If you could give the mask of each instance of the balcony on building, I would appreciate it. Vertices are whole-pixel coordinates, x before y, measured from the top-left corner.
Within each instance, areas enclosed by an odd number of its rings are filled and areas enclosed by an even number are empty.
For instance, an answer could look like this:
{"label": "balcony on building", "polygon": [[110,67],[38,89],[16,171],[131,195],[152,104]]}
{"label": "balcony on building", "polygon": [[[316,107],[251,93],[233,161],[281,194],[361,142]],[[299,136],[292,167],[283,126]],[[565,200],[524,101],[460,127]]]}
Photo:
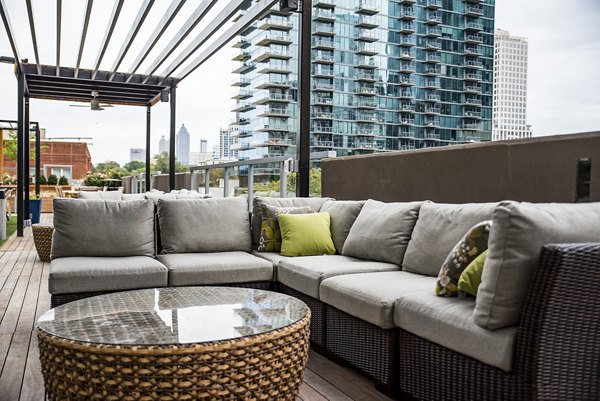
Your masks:
{"label": "balcony on building", "polygon": [[416,84],[415,80],[405,76],[402,76],[399,80],[398,84],[401,86],[410,87],[408,86],[413,86]]}
{"label": "balcony on building", "polygon": [[463,124],[463,126],[461,127],[463,131],[478,131],[479,129],[480,124],[478,123],[470,123],[468,124]]}
{"label": "balcony on building", "polygon": [[476,31],[482,31],[483,29],[483,24],[476,22],[467,22],[465,26],[465,30]]}
{"label": "balcony on building", "polygon": [[313,25],[313,29],[312,30],[313,34],[324,36],[334,36],[335,34],[335,29],[333,25],[325,23],[318,23]]}
{"label": "balcony on building", "polygon": [[255,82],[255,89],[262,89],[277,88],[286,89],[291,87],[291,85],[287,79],[280,77],[274,77],[270,74],[266,74]]}
{"label": "balcony on building", "polygon": [[359,29],[356,34],[355,37],[356,40],[366,42],[375,42],[379,40],[379,39],[376,33],[370,30],[363,29]]}
{"label": "balcony on building", "polygon": [[235,91],[232,96],[231,99],[235,99],[240,100],[247,99],[253,96],[253,91],[251,90],[238,90],[240,91]]}
{"label": "balcony on building", "polygon": [[477,135],[472,133],[473,132],[465,132],[459,131],[456,135],[456,141],[463,142],[480,142],[482,138],[481,139],[481,135]]}
{"label": "balcony on building", "polygon": [[289,117],[291,114],[290,110],[286,107],[265,107],[265,108],[258,112],[257,116],[260,117]]}
{"label": "balcony on building", "polygon": [[440,8],[442,8],[442,1],[440,0],[426,0],[425,7],[429,9],[433,9],[436,10]]}
{"label": "balcony on building", "polygon": [[440,15],[433,13],[435,14],[429,14],[426,19],[426,24],[433,25],[441,24],[442,23],[442,19]]}
{"label": "balcony on building", "polygon": [[378,142],[366,141],[360,141],[355,143],[355,150],[360,151],[370,152],[374,152],[378,150],[383,150],[384,148],[384,144]]}
{"label": "balcony on building", "polygon": [[372,16],[360,15],[357,20],[355,25],[358,27],[362,28],[371,29],[375,28],[379,26],[379,24],[374,16]]}
{"label": "balcony on building", "polygon": [[368,123],[379,122],[379,120],[376,112],[372,111],[368,112],[357,112],[355,115],[355,121],[363,123]]}
{"label": "balcony on building", "polygon": [[435,38],[440,37],[442,33],[440,29],[434,26],[432,27],[427,27],[425,32],[425,36]]}
{"label": "balcony on building", "polygon": [[250,137],[253,135],[253,131],[248,129],[240,129],[238,130],[232,130],[231,134],[231,137],[243,138]]}
{"label": "balcony on building", "polygon": [[311,118],[316,119],[325,120],[329,120],[333,119],[334,115],[333,112],[327,111],[316,111],[312,113]]}
{"label": "balcony on building", "polygon": [[326,150],[330,150],[334,145],[333,141],[319,140],[314,140],[310,142],[310,146],[314,148],[324,149]]}
{"label": "balcony on building", "polygon": [[313,99],[313,104],[316,105],[332,105],[333,103],[333,97],[332,99],[331,95],[327,96],[323,95],[318,95],[320,96],[315,96]]}
{"label": "balcony on building", "polygon": [[408,37],[404,37],[400,40],[399,44],[400,46],[407,47],[411,47],[416,45],[415,39]]}
{"label": "balcony on building", "polygon": [[245,38],[243,37],[242,37],[236,41],[232,46],[232,47],[237,48],[246,48],[250,46],[251,44],[251,42]]}
{"label": "balcony on building", "polygon": [[317,52],[313,52],[313,63],[323,64],[327,64],[328,65],[334,64],[334,56],[333,51],[315,51]]}
{"label": "balcony on building", "polygon": [[399,122],[400,125],[403,126],[412,126],[415,124],[415,120],[412,118],[401,118]]}
{"label": "balcony on building", "polygon": [[414,99],[415,96],[413,91],[409,90],[403,90],[399,92],[399,97],[402,99]]}
{"label": "balcony on building", "polygon": [[465,118],[480,119],[481,117],[481,113],[480,111],[472,110],[465,110],[463,114]]}
{"label": "balcony on building", "polygon": [[355,88],[355,93],[360,95],[369,96],[374,96],[378,93],[377,92],[376,88],[368,86],[360,85]]}
{"label": "balcony on building", "polygon": [[312,133],[316,134],[320,134],[325,133],[325,134],[334,132],[332,127],[327,125],[316,124],[312,126]]}
{"label": "balcony on building", "polygon": [[377,108],[377,104],[373,99],[367,98],[360,98],[356,100],[355,99],[354,105],[356,108],[361,109],[375,109]]}
{"label": "balcony on building", "polygon": [[379,66],[373,57],[366,58],[368,57],[360,57],[357,61],[357,67],[367,69],[375,69]]}
{"label": "balcony on building", "polygon": [[402,33],[407,34],[411,34],[416,32],[416,25],[411,22],[402,22],[402,23],[399,28],[399,31]]}
{"label": "balcony on building", "polygon": [[[432,132],[426,132],[424,135],[424,140],[435,141],[439,141],[440,139],[440,134],[439,134]],[[432,128],[435,125],[431,125]]]}
{"label": "balcony on building", "polygon": [[410,129],[401,129],[399,132],[399,133],[398,137],[402,139],[413,139],[415,138],[415,134],[414,130]]}
{"label": "balcony on building", "polygon": [[465,73],[464,78],[465,80],[476,81],[481,81],[482,79],[482,75],[477,73]]}
{"label": "balcony on building", "polygon": [[335,0],[315,0],[311,3],[316,7],[329,9],[331,8],[335,8]]}
{"label": "balcony on building", "polygon": [[285,45],[289,45],[292,43],[292,39],[291,35],[282,33],[276,33],[275,31],[271,31],[264,34],[259,37],[256,44],[260,46],[264,46],[272,44]]}
{"label": "balcony on building", "polygon": [[230,149],[233,150],[247,150],[254,149],[254,147],[249,143],[238,143],[234,144],[231,144]]}
{"label": "balcony on building", "polygon": [[315,65],[313,69],[313,76],[319,78],[333,78],[334,76],[334,70],[333,66],[323,65]]}
{"label": "balcony on building", "polygon": [[481,94],[482,92],[482,90],[480,86],[476,85],[465,85],[463,90],[465,93],[476,94]]}
{"label": "balcony on building", "polygon": [[466,7],[465,8],[465,15],[473,17],[479,17],[483,16],[483,9],[482,7],[472,6],[468,6]]}
{"label": "balcony on building", "polygon": [[333,92],[334,88],[334,86],[332,82],[326,82],[319,80],[314,80],[312,84],[312,88],[314,91],[323,92]]}
{"label": "balcony on building", "polygon": [[399,71],[402,73],[414,73],[416,70],[416,64],[414,63],[402,63],[399,68]]}
{"label": "balcony on building", "polygon": [[379,130],[375,128],[372,124],[369,124],[365,127],[359,127],[357,130],[355,135],[358,137],[362,137],[371,138],[376,136],[379,135]]}
{"label": "balcony on building", "polygon": [[368,15],[374,15],[380,12],[380,10],[376,3],[374,1],[364,0],[360,0],[358,5],[355,9],[356,13],[358,13]]}
{"label": "balcony on building", "polygon": [[258,105],[265,104],[271,102],[284,103],[288,103],[292,101],[293,99],[291,95],[290,94],[282,93],[270,93],[263,96],[258,97],[253,103],[253,104]]}
{"label": "balcony on building", "polygon": [[401,104],[399,110],[399,111],[409,113],[414,113],[415,111],[415,106],[411,104]]}
{"label": "balcony on building", "polygon": [[358,43],[355,50],[355,53],[362,55],[371,56],[378,54],[378,52],[375,45],[374,44],[364,43]]}
{"label": "balcony on building", "polygon": [[236,74],[240,74],[245,73],[255,68],[255,64],[253,62],[245,61],[247,62],[243,62],[236,64],[232,70],[232,73]]}
{"label": "balcony on building", "polygon": [[400,13],[399,18],[404,21],[411,21],[416,19],[416,13],[411,9],[403,9]]}
{"label": "balcony on building", "polygon": [[465,68],[476,69],[480,69],[484,66],[482,62],[478,61],[467,60],[464,65]]}
{"label": "balcony on building", "polygon": [[326,50],[333,50],[335,47],[334,40],[331,38],[325,38],[313,37],[312,47],[317,49]]}
{"label": "balcony on building", "polygon": [[252,144],[255,148],[269,146],[282,147],[286,147],[295,146],[292,139],[274,138],[268,138],[270,139],[252,141]]}
{"label": "balcony on building", "polygon": [[238,102],[234,104],[234,105],[231,109],[232,112],[245,112],[254,109],[254,105],[252,103],[248,102]]}
{"label": "balcony on building", "polygon": [[372,82],[376,82],[376,77],[372,70],[367,70],[365,71],[360,71],[356,74],[355,79],[357,81]]}
{"label": "balcony on building", "polygon": [[292,72],[291,68],[287,62],[279,62],[279,60],[269,60],[271,61],[260,63],[258,66],[258,73],[260,74],[273,73],[288,74]]}
{"label": "balcony on building", "polygon": [[479,44],[483,43],[483,36],[479,35],[465,35],[464,41],[466,42],[464,43],[475,44]]}
{"label": "balcony on building", "polygon": [[476,46],[465,46],[464,53],[467,56],[481,56],[482,54],[481,50]]}
{"label": "balcony on building", "polygon": [[259,22],[259,28],[263,30],[275,29],[282,30],[291,30],[293,27],[293,22],[289,18],[272,15],[264,19]]}
{"label": "balcony on building", "polygon": [[288,124],[274,123],[268,123],[270,124],[265,124],[254,129],[255,131],[262,132],[278,131],[285,132],[293,131],[293,126]]}
{"label": "balcony on building", "polygon": [[426,88],[431,89],[438,89],[440,86],[439,82],[438,82],[434,79],[429,79],[431,80],[426,80],[423,86]]}
{"label": "balcony on building", "polygon": [[477,98],[470,98],[466,97],[463,103],[463,104],[468,105],[477,106],[481,106],[482,104],[482,100]]}
{"label": "balcony on building", "polygon": [[429,50],[440,50],[442,47],[442,45],[441,41],[433,40],[427,40],[425,46],[426,49]]}
{"label": "balcony on building", "polygon": [[424,110],[424,114],[431,115],[438,115],[442,112],[441,111],[439,107],[426,107]]}
{"label": "balcony on building", "polygon": [[334,11],[330,9],[325,9],[317,8],[313,13],[313,20],[318,21],[327,22],[331,22],[335,21],[336,17]]}
{"label": "balcony on building", "polygon": [[398,0],[396,1],[400,3],[400,4],[411,5],[415,4],[416,2],[416,0]]}
{"label": "balcony on building", "polygon": [[441,98],[439,94],[431,93],[429,93],[425,95],[424,99],[425,100],[423,101],[436,103],[441,101]]}
{"label": "balcony on building", "polygon": [[250,79],[241,77],[232,81],[231,86],[238,87],[244,87],[250,85],[251,81]]}
{"label": "balcony on building", "polygon": [[266,60],[272,59],[279,59],[288,60],[292,58],[292,54],[286,49],[279,49],[275,50],[269,47],[263,47],[254,53],[255,57],[253,61],[256,63],[262,62]]}
{"label": "balcony on building", "polygon": [[[429,76],[437,76],[441,74],[441,69],[437,67],[433,66],[429,66],[431,67],[425,67],[423,71],[423,74]],[[437,62],[441,61],[441,57],[437,56],[439,57],[439,61],[435,61]]]}
{"label": "balcony on building", "polygon": [[250,124],[250,119],[247,117],[243,117],[239,116],[231,120],[231,123],[234,124],[241,125],[245,125]]}
{"label": "balcony on building", "polygon": [[415,59],[415,57],[413,53],[411,51],[409,47],[408,49],[404,49],[400,55],[400,59],[403,60],[411,60]]}

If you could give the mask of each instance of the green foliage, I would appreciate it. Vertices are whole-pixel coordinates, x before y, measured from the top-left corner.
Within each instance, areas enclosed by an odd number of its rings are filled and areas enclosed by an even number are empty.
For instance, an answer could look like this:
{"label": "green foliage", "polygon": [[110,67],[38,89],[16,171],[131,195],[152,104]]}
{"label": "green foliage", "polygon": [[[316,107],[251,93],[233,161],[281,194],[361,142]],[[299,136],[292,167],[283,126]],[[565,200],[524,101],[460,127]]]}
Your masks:
{"label": "green foliage", "polygon": [[67,177],[63,176],[61,176],[58,183],[60,185],[69,185],[69,182]]}
{"label": "green foliage", "polygon": [[[310,179],[309,188],[310,196],[321,196],[321,168],[314,168],[310,170]],[[254,192],[275,192],[279,193],[281,185],[279,180],[275,180],[267,183],[254,183]],[[290,172],[287,176],[287,193],[296,193],[296,174]]]}
{"label": "green foliage", "polygon": [[131,161],[127,163],[122,167],[125,169],[129,172],[132,172],[140,169],[144,169],[145,167],[145,163],[140,161]]}
{"label": "green foliage", "polygon": [[[154,165],[153,171],[159,171],[163,174],[169,174],[169,155],[166,151],[162,153],[155,156],[156,162]],[[190,168],[176,161],[175,168],[175,172],[188,172]]]}
{"label": "green foliage", "polygon": [[[17,150],[18,146],[17,135],[16,131],[10,131],[7,139],[4,140],[4,145],[3,154],[7,156],[11,161],[16,162],[17,158]],[[31,161],[34,161],[36,156],[34,141],[35,141],[35,135],[30,135],[30,152],[29,157]],[[46,146],[41,146],[39,151],[44,152],[48,147]]]}
{"label": "green foliage", "polygon": [[103,187],[104,185],[104,180],[109,177],[106,174],[102,173],[91,173],[86,176],[84,180],[84,185],[89,186]]}
{"label": "green foliage", "polygon": [[58,183],[58,179],[56,175],[52,174],[48,177],[47,181],[48,185],[57,185]]}
{"label": "green foliage", "polygon": [[118,162],[114,161],[105,161],[107,162],[99,163],[95,166],[94,167],[93,172],[102,173],[107,173],[107,171],[111,170],[115,170],[121,168],[120,164]]}
{"label": "green foliage", "polygon": [[43,175],[42,175],[39,177],[40,185],[47,185],[47,180],[45,176]]}
{"label": "green foliage", "polygon": [[120,167],[117,167],[119,168],[110,169],[105,172],[107,176],[107,178],[114,179],[119,179],[119,180],[124,176],[130,175],[130,172],[124,168]]}

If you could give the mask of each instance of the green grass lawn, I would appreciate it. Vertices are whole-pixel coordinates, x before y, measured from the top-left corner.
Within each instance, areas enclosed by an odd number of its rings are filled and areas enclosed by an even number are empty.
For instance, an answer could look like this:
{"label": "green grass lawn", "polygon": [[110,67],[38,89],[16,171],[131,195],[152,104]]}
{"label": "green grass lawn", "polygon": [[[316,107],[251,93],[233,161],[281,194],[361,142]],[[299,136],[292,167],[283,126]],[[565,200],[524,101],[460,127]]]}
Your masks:
{"label": "green grass lawn", "polygon": [[[15,216],[11,216],[9,220],[7,221],[6,232],[6,237],[8,240],[11,236],[16,230],[16,223],[17,219],[16,214]],[[2,246],[6,241],[4,240],[0,240],[0,246]]]}

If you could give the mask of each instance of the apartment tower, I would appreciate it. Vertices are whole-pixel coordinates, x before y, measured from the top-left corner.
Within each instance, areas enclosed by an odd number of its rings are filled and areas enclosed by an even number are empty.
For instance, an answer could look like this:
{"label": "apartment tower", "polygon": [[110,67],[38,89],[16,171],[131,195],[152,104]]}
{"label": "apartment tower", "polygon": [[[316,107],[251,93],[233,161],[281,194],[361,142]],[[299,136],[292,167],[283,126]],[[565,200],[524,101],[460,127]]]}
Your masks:
{"label": "apartment tower", "polygon": [[[494,0],[313,0],[311,74],[311,151],[335,151],[339,156],[432,147],[491,139],[493,63]],[[298,19],[296,14],[282,12],[275,8],[245,31],[234,44],[235,75],[233,100],[237,101],[232,109],[236,116],[239,158],[246,159],[295,154],[297,126],[297,87]]]}
{"label": "apartment tower", "polygon": [[497,29],[495,33],[494,68],[494,90],[493,123],[492,136],[493,140],[501,140],[527,138],[532,136],[531,128],[526,121],[527,91],[528,56],[528,43],[526,38],[511,36],[508,31]]}
{"label": "apartment tower", "polygon": [[185,165],[189,165],[190,161],[190,135],[185,126],[186,125],[182,125],[180,129],[176,134],[175,153],[176,160]]}

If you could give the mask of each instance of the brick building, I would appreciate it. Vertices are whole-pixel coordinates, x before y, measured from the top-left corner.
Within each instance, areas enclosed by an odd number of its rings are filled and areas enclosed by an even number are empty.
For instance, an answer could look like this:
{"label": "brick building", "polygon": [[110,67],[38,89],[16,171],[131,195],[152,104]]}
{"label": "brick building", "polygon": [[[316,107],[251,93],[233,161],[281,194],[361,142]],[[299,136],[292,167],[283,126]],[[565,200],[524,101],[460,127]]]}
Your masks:
{"label": "brick building", "polygon": [[[85,177],[87,173],[92,170],[92,165],[91,156],[86,142],[74,141],[75,142],[48,140],[41,140],[42,151],[40,160],[41,174],[47,177],[53,173],[58,177],[64,176],[68,178],[77,180]],[[3,171],[11,176],[16,174],[16,169],[15,162],[4,156],[3,165]],[[30,161],[30,173],[33,177],[35,173],[35,161]],[[30,144],[33,148],[34,143]]]}

